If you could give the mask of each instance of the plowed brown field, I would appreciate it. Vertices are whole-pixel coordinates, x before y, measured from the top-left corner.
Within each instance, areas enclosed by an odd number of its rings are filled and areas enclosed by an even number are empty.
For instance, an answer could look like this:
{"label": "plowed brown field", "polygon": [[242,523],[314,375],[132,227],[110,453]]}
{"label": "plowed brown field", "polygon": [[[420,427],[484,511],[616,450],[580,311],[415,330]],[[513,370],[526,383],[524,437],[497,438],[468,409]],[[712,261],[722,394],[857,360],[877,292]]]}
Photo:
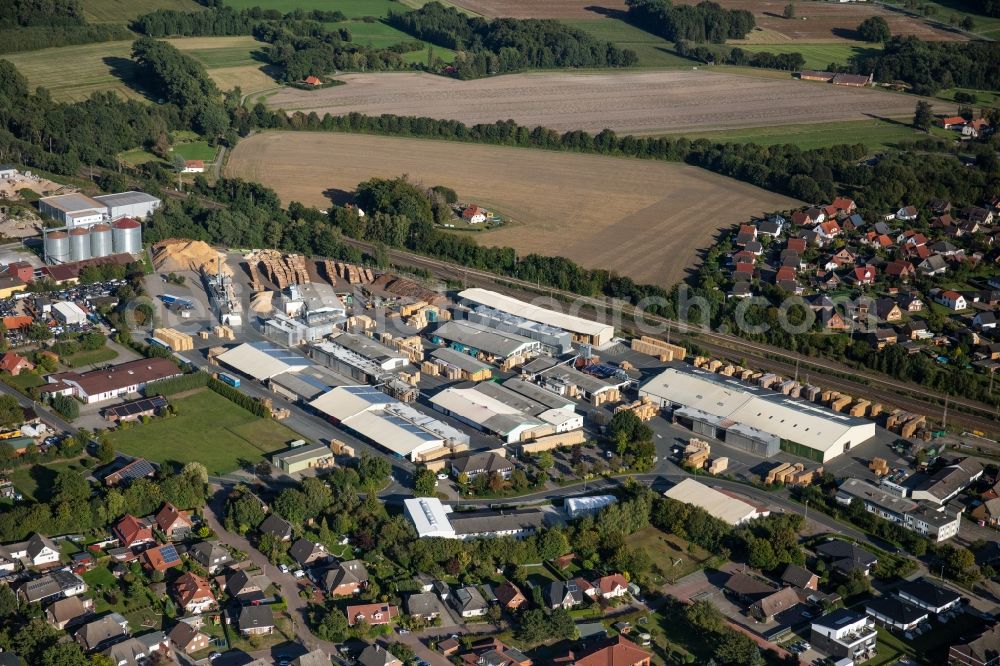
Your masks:
{"label": "plowed brown field", "polygon": [[375,177],[396,177],[407,173],[411,181],[427,186],[444,185],[454,188],[462,201],[473,201],[513,220],[507,227],[473,236],[480,243],[515,247],[519,252],[566,256],[586,267],[611,269],[645,283],[669,286],[685,277],[685,270],[696,263],[698,250],[710,245],[718,230],[767,211],[792,208],[801,202],[690,166],[671,163],[427,140],[324,133],[272,132],[243,139],[234,150],[227,165],[226,175],[258,181],[276,190],[286,203],[293,200],[325,208],[331,199],[346,200],[360,182]]}
{"label": "plowed brown field", "polygon": [[[595,74],[545,73],[517,74],[467,81],[420,73],[351,74],[338,77],[347,84],[314,91],[284,88],[266,101],[272,107],[292,111],[344,114],[354,111],[376,116],[383,113],[459,120],[470,124],[512,119],[525,126],[542,125],[559,131],[612,129],[620,133],[651,134],[866,119],[870,117],[912,117],[916,97],[870,89],[861,89],[800,81],[778,74],[771,78],[704,71],[676,70],[668,71],[599,73]],[[954,111],[954,105],[937,103],[941,112]]]}

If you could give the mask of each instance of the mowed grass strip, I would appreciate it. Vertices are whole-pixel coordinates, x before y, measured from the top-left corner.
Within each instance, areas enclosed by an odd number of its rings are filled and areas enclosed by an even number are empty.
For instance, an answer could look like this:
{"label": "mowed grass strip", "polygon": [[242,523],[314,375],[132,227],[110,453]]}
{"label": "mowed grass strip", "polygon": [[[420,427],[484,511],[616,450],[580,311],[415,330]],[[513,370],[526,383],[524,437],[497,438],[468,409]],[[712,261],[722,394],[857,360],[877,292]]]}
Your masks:
{"label": "mowed grass strip", "polygon": [[249,36],[236,36],[232,37],[200,37],[178,38],[166,40],[177,48],[199,61],[202,65],[208,69],[264,64],[263,60],[255,59],[254,53],[269,47],[267,43],[259,41]]}
{"label": "mowed grass strip", "polygon": [[864,145],[871,150],[894,147],[902,140],[912,140],[927,136],[909,127],[903,119],[898,121],[886,120],[852,121],[828,123],[790,125],[779,127],[765,127],[697,133],[683,132],[683,136],[692,140],[703,139],[721,143],[754,143],[765,147],[790,143],[805,149],[823,148],[847,143]]}
{"label": "mowed grass strip", "polygon": [[205,8],[194,0],[82,0],[82,5],[86,19],[91,23],[119,23],[126,24],[139,16],[161,9],[171,9],[181,11],[199,11]]}
{"label": "mowed grass strip", "polygon": [[640,67],[690,67],[697,64],[693,61],[675,54],[673,43],[631,25],[620,19],[604,17],[592,19],[568,19],[561,22],[586,32],[598,40],[609,41],[621,48],[633,50],[637,53]]}
{"label": "mowed grass strip", "polygon": [[863,43],[852,43],[846,42],[838,43],[811,44],[786,42],[779,44],[738,44],[734,46],[750,53],[769,52],[777,54],[801,53],[805,60],[805,68],[810,69],[825,70],[831,63],[846,64],[852,56],[876,52],[879,50]]}
{"label": "mowed grass strip", "polygon": [[262,460],[264,455],[286,447],[288,443],[301,438],[297,433],[278,422],[258,417],[211,391],[206,389],[172,402],[178,412],[178,416],[137,425],[128,430],[121,430],[108,434],[116,449],[133,456],[140,456],[155,462],[184,464],[193,461],[202,462],[213,475],[229,473],[247,463],[254,464]]}

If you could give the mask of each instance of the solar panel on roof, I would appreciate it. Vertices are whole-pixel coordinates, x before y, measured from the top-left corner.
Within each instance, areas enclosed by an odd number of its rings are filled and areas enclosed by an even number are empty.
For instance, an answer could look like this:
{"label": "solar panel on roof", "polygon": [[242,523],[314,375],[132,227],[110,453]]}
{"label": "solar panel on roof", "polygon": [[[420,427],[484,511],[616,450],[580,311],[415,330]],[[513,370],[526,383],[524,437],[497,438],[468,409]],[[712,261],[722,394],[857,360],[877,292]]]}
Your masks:
{"label": "solar panel on roof", "polygon": [[141,459],[130,466],[121,470],[120,474],[123,479],[135,479],[142,478],[151,474],[155,473],[155,469],[150,462],[144,459]]}
{"label": "solar panel on roof", "polygon": [[179,561],[180,558],[175,546],[171,544],[160,547],[160,553],[163,560],[167,564]]}

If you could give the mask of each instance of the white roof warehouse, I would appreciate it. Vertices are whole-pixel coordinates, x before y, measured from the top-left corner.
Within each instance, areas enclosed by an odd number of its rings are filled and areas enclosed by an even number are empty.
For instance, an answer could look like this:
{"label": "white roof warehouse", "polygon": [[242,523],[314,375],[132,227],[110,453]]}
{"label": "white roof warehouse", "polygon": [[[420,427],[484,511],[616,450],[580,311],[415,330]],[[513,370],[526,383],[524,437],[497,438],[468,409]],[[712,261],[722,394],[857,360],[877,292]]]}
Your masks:
{"label": "white roof warehouse", "polygon": [[820,462],[826,462],[875,437],[875,424],[868,420],[843,414],[769,390],[750,386],[731,378],[688,367],[671,367],[650,380],[639,389],[640,396],[648,396],[663,406],[685,409],[682,413],[715,432],[698,432],[726,440],[729,431],[741,438],[768,436],[778,439],[793,453],[805,456]]}
{"label": "white roof warehouse", "polygon": [[473,307],[482,305],[492,309],[569,332],[575,341],[601,346],[610,342],[614,336],[614,328],[609,325],[581,318],[521,301],[497,292],[479,288],[469,288],[458,294],[459,301],[468,306]]}
{"label": "white roof warehouse", "polygon": [[701,508],[714,517],[734,526],[739,525],[755,518],[767,516],[769,511],[760,509],[729,494],[722,492],[691,479],[685,479],[663,493],[665,497],[696,506]]}

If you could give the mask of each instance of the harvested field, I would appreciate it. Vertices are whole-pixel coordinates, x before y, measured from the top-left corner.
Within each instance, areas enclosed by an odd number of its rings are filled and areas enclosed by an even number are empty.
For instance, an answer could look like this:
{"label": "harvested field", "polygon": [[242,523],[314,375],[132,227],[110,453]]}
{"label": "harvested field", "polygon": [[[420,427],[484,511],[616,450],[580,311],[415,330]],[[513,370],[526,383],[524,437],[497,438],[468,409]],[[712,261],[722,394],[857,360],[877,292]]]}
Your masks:
{"label": "harvested field", "polygon": [[587,267],[612,269],[642,282],[671,286],[685,276],[685,269],[697,262],[697,251],[711,243],[717,230],[763,212],[794,207],[800,202],[699,169],[681,164],[427,140],[326,133],[272,132],[246,138],[237,145],[228,162],[227,175],[258,181],[276,190],[286,203],[293,200],[323,208],[333,199],[341,203],[349,199],[358,184],[373,177],[395,177],[407,173],[412,181],[428,186],[443,185],[455,188],[461,200],[476,202],[513,220],[509,227],[474,236],[480,243],[511,246],[520,251],[565,256]]}
{"label": "harvested field", "polygon": [[[293,111],[341,114],[359,112],[371,115],[394,114],[453,119],[472,124],[511,119],[528,126],[542,125],[559,131],[612,129],[620,133],[651,134],[864,119],[868,117],[912,117],[916,97],[876,90],[851,88],[797,81],[784,74],[781,78],[745,76],[719,71],[660,71],[599,73],[527,73],[464,81],[420,73],[349,74],[337,77],[347,84],[315,91],[285,88],[266,99],[270,107]],[[939,112],[952,112],[956,106],[937,102]]]}
{"label": "harvested field", "polygon": [[[796,20],[783,19],[783,10],[788,0],[719,0],[719,4],[729,9],[747,9],[754,14],[757,25],[769,41],[796,40],[806,42],[836,41],[857,39],[856,28],[864,19],[874,15],[884,16],[889,23],[892,34],[914,35],[926,40],[962,40],[961,34],[947,29],[934,27],[920,20],[865,3],[796,2]],[[576,19],[598,19],[603,16],[621,17],[627,8],[623,0],[611,0],[595,3],[584,0],[549,0],[542,2],[535,0],[453,0],[455,4],[470,11],[489,17]],[[696,4],[702,0],[677,0],[689,4]]]}

